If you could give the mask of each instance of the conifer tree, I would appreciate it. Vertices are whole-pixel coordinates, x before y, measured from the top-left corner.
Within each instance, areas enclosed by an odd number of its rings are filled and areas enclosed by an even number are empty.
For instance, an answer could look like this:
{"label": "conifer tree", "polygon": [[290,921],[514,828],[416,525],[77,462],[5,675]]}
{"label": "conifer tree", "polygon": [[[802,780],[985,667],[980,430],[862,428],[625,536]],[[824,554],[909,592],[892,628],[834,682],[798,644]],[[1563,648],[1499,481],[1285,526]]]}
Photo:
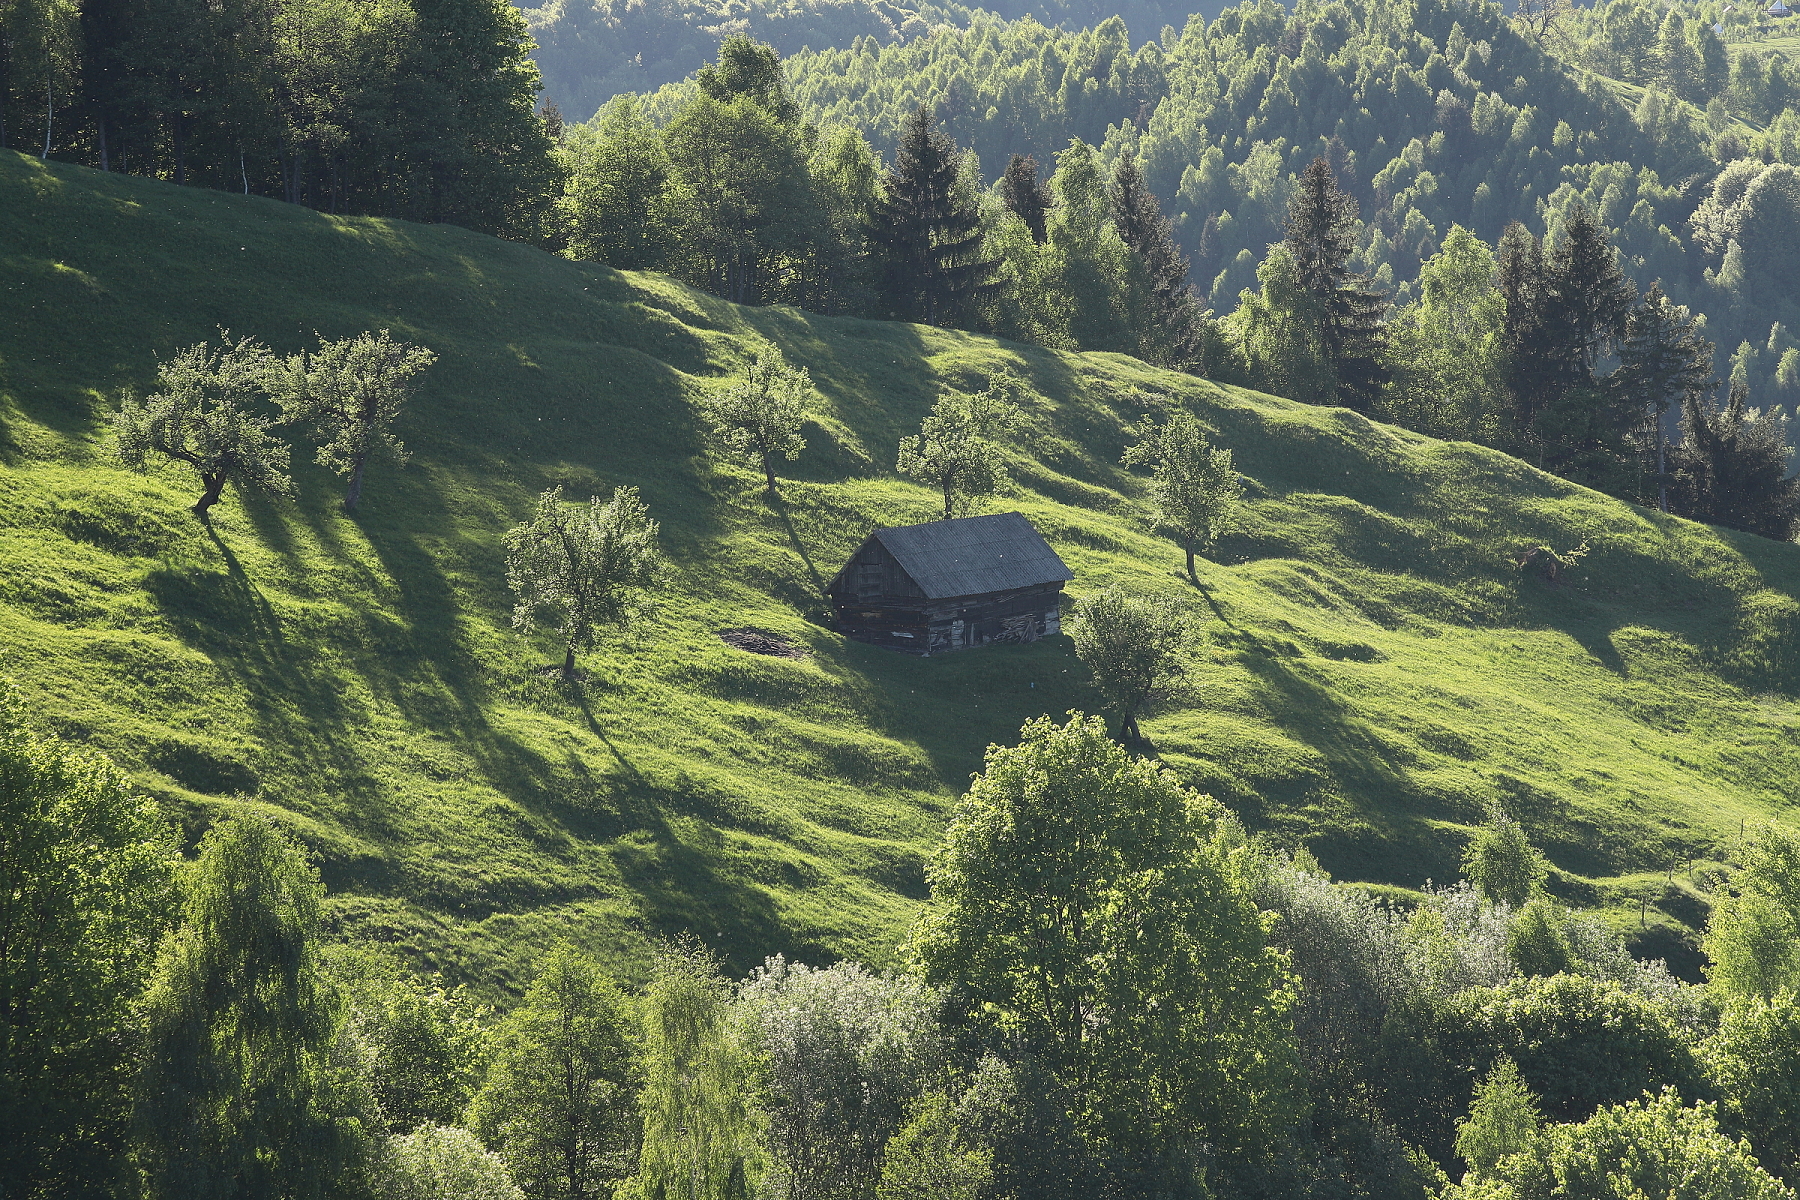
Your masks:
{"label": "conifer tree", "polygon": [[342,1013],[319,966],[320,882],[298,847],[265,818],[230,819],[208,832],[186,880],[182,928],[166,946],[145,1003],[144,1055],[135,1097],[138,1159],[148,1195],[159,1200],[219,1200],[249,1196],[321,1200],[341,1194],[361,1165],[363,1146],[357,1115],[332,1078],[330,1052]]}
{"label": "conifer tree", "polygon": [[1748,387],[1734,382],[1724,408],[1716,408],[1692,393],[1683,397],[1683,444],[1674,451],[1679,511],[1693,518],[1784,541],[1792,539],[1800,514],[1800,479],[1787,477],[1787,465],[1792,453],[1787,436],[1787,417],[1775,411],[1764,412],[1748,407]]}
{"label": "conifer tree", "polygon": [[159,391],[142,400],[127,394],[116,422],[116,454],[123,464],[142,470],[152,451],[186,465],[199,475],[204,489],[192,509],[203,520],[229,480],[283,496],[291,490],[288,446],[267,433],[274,421],[256,412],[256,401],[266,398],[275,361],[268,349],[250,337],[234,341],[225,333],[220,348],[204,342],[180,350],[170,361],[159,364]]}
{"label": "conifer tree", "polygon": [[1147,188],[1133,152],[1125,151],[1116,164],[1111,189],[1113,218],[1123,242],[1138,256],[1147,275],[1150,289],[1149,304],[1141,335],[1145,357],[1158,365],[1189,370],[1199,363],[1203,352],[1203,326],[1207,316],[1188,282],[1189,261],[1175,240],[1171,223],[1163,216],[1156,195]]}
{"label": "conifer tree", "polygon": [[1001,199],[1006,208],[1024,221],[1035,243],[1041,246],[1047,240],[1047,216],[1054,203],[1053,195],[1040,182],[1037,162],[1034,156],[1013,154],[999,184]]}
{"label": "conifer tree", "polygon": [[1691,394],[1698,397],[1710,390],[1713,344],[1700,336],[1686,307],[1669,303],[1658,281],[1628,317],[1625,335],[1620,346],[1620,365],[1608,382],[1623,394],[1649,425],[1652,457],[1651,467],[1656,484],[1658,508],[1669,512],[1665,428],[1665,415]]}
{"label": "conifer tree", "polygon": [[1502,332],[1510,406],[1508,426],[1503,436],[1514,451],[1523,455],[1535,449],[1537,416],[1549,405],[1555,385],[1553,365],[1546,353],[1545,310],[1546,278],[1542,242],[1517,220],[1507,225],[1496,251],[1496,285],[1503,301]]}
{"label": "conifer tree", "polygon": [[1458,1154],[1468,1163],[1471,1174],[1478,1179],[1488,1176],[1502,1159],[1530,1148],[1542,1124],[1542,1118],[1536,1098],[1525,1082],[1515,1061],[1503,1056],[1476,1087],[1468,1116],[1458,1123],[1455,1147]]}
{"label": "conifer tree", "polygon": [[898,153],[871,214],[868,235],[878,266],[878,293],[887,310],[897,318],[947,326],[961,320],[970,302],[989,289],[996,264],[982,257],[979,211],[958,196],[957,182],[962,157],[949,137],[933,129],[931,110],[922,105],[908,117],[902,129]]}
{"label": "conifer tree", "polygon": [[1320,156],[1307,167],[1290,202],[1285,243],[1293,257],[1300,286],[1316,300],[1321,347],[1335,375],[1335,402],[1362,412],[1371,411],[1388,376],[1382,362],[1387,304],[1366,277],[1350,271],[1349,263],[1360,227],[1356,199],[1339,188],[1328,163]]}

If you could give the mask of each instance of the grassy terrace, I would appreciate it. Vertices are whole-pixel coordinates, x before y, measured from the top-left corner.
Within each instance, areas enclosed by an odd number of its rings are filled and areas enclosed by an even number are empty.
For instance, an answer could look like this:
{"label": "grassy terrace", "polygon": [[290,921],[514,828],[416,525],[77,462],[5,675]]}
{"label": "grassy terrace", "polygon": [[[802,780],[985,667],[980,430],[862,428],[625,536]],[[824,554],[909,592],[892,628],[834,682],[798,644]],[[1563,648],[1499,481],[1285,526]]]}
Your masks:
{"label": "grassy terrace", "polygon": [[[638,963],[650,937],[691,930],[742,967],[773,951],[890,961],[923,886],[923,861],[987,743],[1012,739],[1025,717],[1096,703],[1066,639],[920,660],[846,642],[824,627],[820,587],[871,525],[927,519],[934,498],[893,475],[893,448],[944,387],[973,390],[1001,368],[1028,376],[1039,398],[1014,460],[1018,489],[997,505],[1027,513],[1077,572],[1076,593],[1112,580],[1188,592],[1207,618],[1210,662],[1193,705],[1145,724],[1164,760],[1283,845],[1306,844],[1341,878],[1403,888],[1454,877],[1467,828],[1494,798],[1510,804],[1559,867],[1553,888],[1636,929],[1650,900],[1645,946],[1662,952],[1704,911],[1685,870],[1725,854],[1741,823],[1783,814],[1800,781],[1800,550],[1636,510],[1488,451],[1160,371],[1119,356],[1058,354],[943,330],[730,306],[657,276],[620,275],[452,228],[334,217],[280,204],[64,167],[5,152],[0,161],[0,662],[54,730],[112,753],[195,834],[215,813],[239,807],[275,813],[315,849],[343,936],[383,938],[495,995],[515,986],[536,950],[567,937]],[[338,508],[339,484],[296,448],[297,501],[228,498],[209,530],[192,519],[189,477],[124,473],[103,452],[118,389],[152,382],[155,358],[223,326],[292,351],[308,337],[383,327],[442,356],[402,429],[415,461],[374,471],[355,519]],[[573,692],[534,673],[556,650],[512,633],[499,539],[554,481],[576,497],[637,483],[660,522],[676,579],[654,626],[587,659],[591,680]],[[1252,478],[1252,513],[1191,590],[1175,550],[1144,531],[1141,483],[1116,465],[1146,391],[1191,403]],[[770,343],[811,369],[825,399],[780,507],[762,500],[756,474],[706,457],[693,403]],[[782,633],[811,651],[805,661],[758,657],[724,646],[715,631],[747,624]],[[1514,569],[1521,546],[1592,547],[1556,584]]]}

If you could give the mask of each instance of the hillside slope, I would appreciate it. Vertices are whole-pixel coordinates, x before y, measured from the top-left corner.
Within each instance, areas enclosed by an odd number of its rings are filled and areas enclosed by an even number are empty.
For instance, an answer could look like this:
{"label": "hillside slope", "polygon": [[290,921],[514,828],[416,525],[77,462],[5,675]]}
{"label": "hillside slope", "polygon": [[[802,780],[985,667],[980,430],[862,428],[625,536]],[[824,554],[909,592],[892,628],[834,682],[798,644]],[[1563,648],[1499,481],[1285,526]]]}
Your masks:
{"label": "hillside slope", "polygon": [[[892,475],[892,448],[944,387],[974,390],[1001,368],[1026,374],[1040,397],[1014,460],[1019,488],[994,506],[1026,512],[1074,568],[1076,593],[1113,580],[1186,591],[1175,550],[1144,532],[1141,482],[1115,465],[1143,388],[1192,404],[1253,480],[1250,516],[1203,572],[1211,660],[1194,705],[1145,725],[1165,761],[1284,844],[1307,844],[1340,877],[1407,886],[1453,877],[1466,828],[1496,798],[1512,806],[1557,864],[1556,889],[1639,922],[1639,896],[1690,923],[1701,909],[1671,861],[1718,856],[1743,822],[1783,812],[1800,778],[1800,549],[1649,514],[1544,475],[1504,456],[1101,356],[1051,353],[960,333],[729,306],[658,277],[620,275],[456,229],[359,219],[6,155],[0,164],[0,663],[55,730],[113,753],[194,830],[233,806],[278,813],[316,850],[344,935],[389,939],[483,989],[509,988],[536,949],[567,936],[638,962],[649,937],[691,930],[741,966],[775,950],[888,959],[923,888],[922,861],[987,742],[1011,740],[1026,717],[1096,703],[1065,638],[920,660],[846,642],[822,626],[821,584],[872,525],[928,518],[933,497]],[[106,415],[119,388],[151,380],[155,358],[223,326],[293,350],[308,336],[386,327],[441,354],[403,431],[415,461],[374,473],[355,519],[338,509],[339,484],[296,449],[297,501],[229,498],[208,531],[186,512],[195,488],[174,470],[146,478],[108,464]],[[677,573],[651,630],[587,659],[593,678],[573,695],[532,672],[556,654],[511,632],[500,537],[553,481],[578,497],[628,482],[642,487]],[[825,398],[781,507],[768,506],[752,473],[705,457],[693,402],[769,343],[810,368]],[[1532,541],[1593,550],[1561,584],[1518,573],[1511,555]],[[783,633],[811,651],[805,661],[759,657],[725,646],[715,631],[748,624]]]}

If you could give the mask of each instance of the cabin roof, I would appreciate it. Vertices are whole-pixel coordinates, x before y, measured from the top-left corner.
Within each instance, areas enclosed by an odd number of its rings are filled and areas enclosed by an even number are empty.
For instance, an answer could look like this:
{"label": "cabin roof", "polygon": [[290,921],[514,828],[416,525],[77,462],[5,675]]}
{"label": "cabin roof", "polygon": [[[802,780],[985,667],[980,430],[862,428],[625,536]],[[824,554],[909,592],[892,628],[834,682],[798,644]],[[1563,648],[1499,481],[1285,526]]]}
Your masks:
{"label": "cabin roof", "polygon": [[886,549],[930,600],[980,594],[1073,579],[1074,575],[1023,514],[1011,512],[879,529],[870,536]]}

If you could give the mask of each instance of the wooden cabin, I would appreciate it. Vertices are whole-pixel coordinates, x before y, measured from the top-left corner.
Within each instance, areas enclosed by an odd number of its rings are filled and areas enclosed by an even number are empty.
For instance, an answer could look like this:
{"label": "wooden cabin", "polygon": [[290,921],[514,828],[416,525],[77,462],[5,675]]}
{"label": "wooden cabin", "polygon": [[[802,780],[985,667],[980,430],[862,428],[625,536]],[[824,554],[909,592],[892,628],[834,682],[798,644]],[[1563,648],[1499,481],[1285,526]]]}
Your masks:
{"label": "wooden cabin", "polygon": [[839,631],[854,639],[921,656],[999,642],[1028,642],[1060,631],[1060,594],[1073,574],[1023,515],[1015,512],[880,529],[870,535],[825,589],[835,608]]}

